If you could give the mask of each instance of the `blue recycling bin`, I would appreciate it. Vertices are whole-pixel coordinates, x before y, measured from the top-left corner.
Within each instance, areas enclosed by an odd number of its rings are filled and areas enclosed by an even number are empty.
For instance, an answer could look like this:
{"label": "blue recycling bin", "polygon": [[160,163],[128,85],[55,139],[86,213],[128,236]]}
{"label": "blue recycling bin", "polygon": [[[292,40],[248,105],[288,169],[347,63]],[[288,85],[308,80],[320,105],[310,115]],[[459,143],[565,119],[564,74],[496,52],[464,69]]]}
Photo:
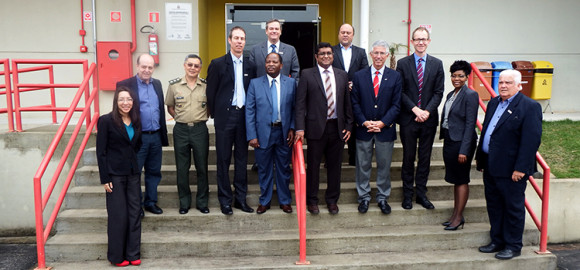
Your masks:
{"label": "blue recycling bin", "polygon": [[512,69],[512,65],[511,62],[501,61],[497,61],[491,63],[493,69],[492,80],[492,86],[497,95],[498,93],[498,89],[499,75],[503,70],[508,69]]}

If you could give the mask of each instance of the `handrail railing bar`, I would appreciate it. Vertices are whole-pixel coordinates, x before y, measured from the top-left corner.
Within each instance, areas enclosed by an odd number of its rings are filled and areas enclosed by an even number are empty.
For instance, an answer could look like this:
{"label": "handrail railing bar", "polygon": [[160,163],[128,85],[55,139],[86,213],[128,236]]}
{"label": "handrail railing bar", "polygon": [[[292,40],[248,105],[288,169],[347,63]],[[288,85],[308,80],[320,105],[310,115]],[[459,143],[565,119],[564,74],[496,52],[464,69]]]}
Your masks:
{"label": "handrail railing bar", "polygon": [[12,132],[14,131],[13,107],[12,94],[11,77],[11,73],[9,59],[2,59],[0,62],[2,62],[4,67],[4,71],[3,69],[2,74],[3,75],[5,79],[4,80],[5,85],[1,88],[5,88],[4,94],[6,95],[6,110],[8,123],[9,127],[9,131]]}
{"label": "handrail railing bar", "polygon": [[[44,232],[44,238],[46,242],[54,224],[68,190],[71,182],[75,174],[76,169],[82,157],[82,154],[91,135],[91,131],[94,127],[98,119],[98,115],[95,114],[94,117],[87,128],[81,144],[78,150],[72,165],[70,169],[56,204],[54,209],[46,225]],[[71,142],[75,143],[74,142],[80,130],[84,118],[82,116],[77,125],[78,129],[75,132],[74,141],[71,137]],[[87,116],[87,112],[85,111],[83,116]],[[66,160],[66,157],[61,158]]]}
{"label": "handrail railing bar", "polygon": [[536,192],[539,197],[543,197],[543,193],[536,181],[534,177],[532,176],[530,176],[529,179],[529,181],[531,185]]}
{"label": "handrail railing bar", "polygon": [[16,72],[20,73],[31,72],[36,71],[47,70],[53,65],[47,65],[43,66],[38,66],[22,68],[17,69]]}
{"label": "handrail railing bar", "polygon": [[[43,171],[39,174],[38,170],[34,178],[35,181],[40,181],[57,147],[71,119],[76,107],[80,101],[81,96],[83,95],[83,91],[77,91],[77,93],[73,99],[69,108],[57,132],[57,134],[51,143],[47,152],[39,168],[38,169]],[[59,177],[53,178],[43,198],[42,205],[42,210],[45,210],[46,204],[52,193],[52,191]],[[67,160],[62,157],[57,168],[58,175],[61,172]],[[88,84],[90,76],[86,76],[81,84],[81,87]],[[68,155],[73,145],[68,145],[64,153]],[[94,72],[94,67],[92,67],[92,71],[88,72]]]}
{"label": "handrail railing bar", "polygon": [[[54,85],[54,68],[51,64],[51,66],[49,69],[49,82],[51,85],[50,89],[51,105],[54,109],[56,106],[56,95]],[[57,116],[56,111],[52,111],[52,123],[55,124],[57,123]],[[79,104],[75,104],[75,107],[79,106],[77,105]]]}

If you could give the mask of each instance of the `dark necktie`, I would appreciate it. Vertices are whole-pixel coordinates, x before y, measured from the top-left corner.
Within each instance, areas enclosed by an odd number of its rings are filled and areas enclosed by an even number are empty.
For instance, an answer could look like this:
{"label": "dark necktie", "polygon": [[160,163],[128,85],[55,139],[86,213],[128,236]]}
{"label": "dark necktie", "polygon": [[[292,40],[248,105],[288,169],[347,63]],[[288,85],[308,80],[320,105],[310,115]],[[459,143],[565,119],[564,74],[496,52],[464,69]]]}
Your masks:
{"label": "dark necktie", "polygon": [[424,61],[423,58],[419,58],[417,68],[418,86],[419,86],[418,95],[418,100],[417,105],[420,109],[421,107],[421,102],[423,83],[423,79],[424,71],[422,62]]}
{"label": "dark necktie", "polygon": [[276,53],[277,52],[276,49],[276,45],[275,44],[271,44],[270,47],[273,49],[270,51]]}

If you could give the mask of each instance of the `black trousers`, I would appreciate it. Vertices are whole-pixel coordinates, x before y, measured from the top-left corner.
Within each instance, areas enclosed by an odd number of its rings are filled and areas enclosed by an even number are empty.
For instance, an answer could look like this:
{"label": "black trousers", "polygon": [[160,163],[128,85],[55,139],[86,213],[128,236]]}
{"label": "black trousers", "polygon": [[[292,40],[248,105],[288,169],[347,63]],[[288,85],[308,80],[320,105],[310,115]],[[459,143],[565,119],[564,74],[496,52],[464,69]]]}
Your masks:
{"label": "black trousers", "polygon": [[523,245],[522,241],[525,223],[525,193],[528,175],[517,182],[512,181],[511,176],[507,177],[494,177],[489,174],[488,168],[484,168],[483,179],[484,180],[485,194],[488,215],[491,227],[490,232],[491,242],[514,251],[520,251]]}
{"label": "black trousers", "polygon": [[[426,187],[430,169],[430,162],[433,144],[437,126],[428,126],[423,123],[413,121],[409,124],[400,126],[400,133],[403,150],[403,158],[401,175],[403,183],[404,198],[412,198],[414,193],[413,186],[415,183],[416,193],[417,197],[425,197],[427,192],[427,187]],[[417,168],[415,172],[415,162],[417,152],[418,154]]]}
{"label": "black trousers", "polygon": [[248,148],[248,143],[246,139],[245,116],[245,109],[237,110],[231,107],[227,123],[223,129],[216,128],[215,133],[216,138],[217,170],[218,198],[220,205],[231,205],[234,197],[230,184],[229,175],[229,167],[231,162],[232,148],[233,146],[234,160],[234,177],[233,182],[235,195],[235,199],[242,203],[246,202],[247,186],[247,170]]}
{"label": "black trousers", "polygon": [[141,210],[140,195],[141,191],[140,180],[140,174],[126,176],[118,176],[112,175],[111,180],[113,187],[111,193],[106,193],[106,204],[108,216],[108,225],[107,229],[108,237],[108,248],[107,257],[110,262],[115,263],[120,263],[126,260],[132,261],[140,259],[141,227],[141,220],[140,216]]}
{"label": "black trousers", "polygon": [[307,197],[307,205],[318,204],[319,181],[320,167],[323,155],[326,157],[327,173],[327,189],[325,195],[325,200],[327,204],[336,204],[340,195],[340,186],[342,158],[342,152],[344,148],[344,141],[339,137],[338,128],[338,124],[336,120],[326,121],[325,131],[322,138],[318,140],[308,139],[307,144],[307,167],[306,171],[307,177],[306,189]]}

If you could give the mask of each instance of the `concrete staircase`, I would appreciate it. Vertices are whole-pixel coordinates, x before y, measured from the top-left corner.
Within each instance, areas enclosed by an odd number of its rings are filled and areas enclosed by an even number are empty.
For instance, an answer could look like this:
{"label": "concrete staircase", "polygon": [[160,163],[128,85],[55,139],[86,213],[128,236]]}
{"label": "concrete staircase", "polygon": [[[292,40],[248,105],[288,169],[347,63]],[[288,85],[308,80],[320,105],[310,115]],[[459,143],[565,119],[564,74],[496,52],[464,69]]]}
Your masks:
{"label": "concrete staircase", "polygon": [[[537,255],[539,233],[535,227],[527,226],[524,236],[524,248],[521,256],[509,261],[499,261],[490,254],[478,253],[477,247],[489,242],[488,225],[481,174],[473,169],[469,200],[465,214],[466,224],[464,229],[452,232],[444,231],[440,223],[451,215],[453,208],[453,186],[443,181],[442,141],[436,141],[433,153],[428,195],[437,209],[428,211],[415,203],[412,211],[401,208],[402,192],[400,176],[402,151],[400,143],[396,141],[392,167],[393,187],[389,201],[394,211],[389,215],[382,215],[373,198],[368,214],[358,214],[357,194],[354,182],[355,167],[343,165],[342,190],[339,202],[340,211],[339,215],[329,215],[323,203],[319,216],[307,215],[307,258],[312,264],[307,266],[294,265],[299,257],[298,234],[296,212],[287,215],[278,208],[277,195],[273,196],[272,209],[261,215],[245,213],[235,208],[233,216],[225,216],[220,212],[217,196],[214,137],[210,126],[210,214],[204,215],[194,208],[186,215],[179,215],[173,147],[165,147],[162,167],[163,179],[159,187],[159,205],[165,212],[161,215],[147,214],[142,221],[141,269],[294,269],[298,268],[319,269],[556,269],[556,257],[552,255]],[[48,242],[46,248],[48,264],[56,269],[101,269],[108,266],[106,255],[107,248],[105,194],[99,184],[95,150],[93,146],[85,151],[82,167],[77,170],[74,187],[69,190],[64,208],[57,221],[56,234]],[[254,209],[258,204],[259,190],[257,173],[250,170],[251,164],[247,164],[249,188],[247,200]],[[196,190],[195,173],[191,173],[192,192]],[[321,183],[320,198],[324,197],[326,185]],[[249,162],[253,162],[253,151],[250,151]],[[347,160],[346,148],[343,160]]]}

